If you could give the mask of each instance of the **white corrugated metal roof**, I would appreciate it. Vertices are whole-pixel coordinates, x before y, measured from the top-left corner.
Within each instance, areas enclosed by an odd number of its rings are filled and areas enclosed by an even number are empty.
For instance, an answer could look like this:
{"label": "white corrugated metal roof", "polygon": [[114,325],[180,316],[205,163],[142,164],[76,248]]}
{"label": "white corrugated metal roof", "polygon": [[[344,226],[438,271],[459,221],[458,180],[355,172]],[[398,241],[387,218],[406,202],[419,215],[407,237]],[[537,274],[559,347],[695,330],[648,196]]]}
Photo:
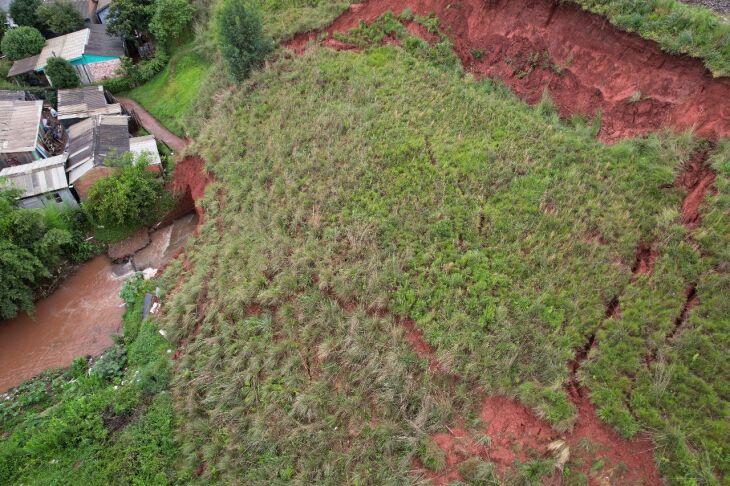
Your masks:
{"label": "white corrugated metal roof", "polygon": [[161,161],[156,142],[153,135],[130,138],[129,142],[130,146],[130,152],[134,153],[137,157],[143,153],[148,153],[149,157],[148,161],[150,165],[160,165]]}
{"label": "white corrugated metal roof", "polygon": [[67,154],[63,154],[58,156],[36,161],[30,163],[6,168],[0,171],[0,177],[7,177],[9,184],[23,191],[22,197],[29,197],[61,189],[68,187],[68,182],[66,177],[65,166],[67,158]]}
{"label": "white corrugated metal roof", "polygon": [[69,61],[81,58],[84,54],[85,49],[91,30],[87,28],[48,40],[38,57],[36,65],[36,69],[45,68],[48,59],[52,57],[61,57]]}
{"label": "white corrugated metal roof", "polygon": [[16,153],[34,151],[36,144],[43,105],[42,100],[26,101],[12,100],[4,101],[0,100],[0,153]]}
{"label": "white corrugated metal roof", "polygon": [[121,114],[122,112],[120,104],[107,104],[103,86],[92,86],[88,87],[65,90],[58,90],[58,120],[81,118],[87,118],[92,116],[108,114]]}

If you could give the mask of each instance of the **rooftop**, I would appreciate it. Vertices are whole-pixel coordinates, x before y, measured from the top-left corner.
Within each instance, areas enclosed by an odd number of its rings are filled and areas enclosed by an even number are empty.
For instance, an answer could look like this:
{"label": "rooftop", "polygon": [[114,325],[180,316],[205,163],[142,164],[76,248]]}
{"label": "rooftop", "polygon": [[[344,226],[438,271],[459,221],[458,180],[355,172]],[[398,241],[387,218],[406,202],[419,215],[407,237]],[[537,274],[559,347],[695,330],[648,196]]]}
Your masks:
{"label": "rooftop", "polygon": [[161,165],[161,161],[155,138],[152,134],[146,136],[134,137],[129,140],[130,152],[134,153],[137,157],[144,153],[148,153],[148,161],[149,165]]}
{"label": "rooftop", "polygon": [[6,177],[10,185],[23,191],[22,197],[29,197],[61,189],[68,187],[65,169],[65,165],[67,158],[66,154],[56,156],[26,164],[10,167],[0,170],[0,177]]}
{"label": "rooftop", "polygon": [[130,141],[128,127],[128,117],[121,115],[102,115],[85,119],[73,125],[68,129],[69,143],[68,151],[69,155],[68,162],[69,182],[72,183],[96,166],[104,165],[105,158],[123,154],[130,150]]}
{"label": "rooftop", "polygon": [[122,114],[121,107],[119,104],[108,104],[102,86],[91,86],[76,89],[64,90],[58,90],[58,119],[61,120],[81,118],[87,118],[92,116],[108,114]]}
{"label": "rooftop", "polygon": [[120,38],[108,35],[103,25],[90,25],[89,27],[81,30],[47,40],[44,47],[39,55],[15,61],[8,73],[8,77],[44,69],[49,58],[54,57],[61,57],[69,61],[74,61],[85,55],[116,57],[122,57],[124,53],[123,43]]}
{"label": "rooftop", "polygon": [[7,100],[0,100],[0,153],[16,153],[34,151],[36,144],[43,106],[43,102],[39,100],[33,101]]}

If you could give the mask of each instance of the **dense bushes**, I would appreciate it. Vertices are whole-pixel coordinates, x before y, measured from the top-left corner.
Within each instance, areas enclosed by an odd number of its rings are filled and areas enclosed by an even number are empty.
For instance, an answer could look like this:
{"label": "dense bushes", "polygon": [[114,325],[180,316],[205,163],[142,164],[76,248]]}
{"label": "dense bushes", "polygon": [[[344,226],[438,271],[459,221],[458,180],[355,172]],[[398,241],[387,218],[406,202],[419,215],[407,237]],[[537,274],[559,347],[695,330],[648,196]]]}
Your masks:
{"label": "dense bushes", "polygon": [[247,5],[244,0],[224,0],[216,16],[217,32],[217,40],[220,52],[231,76],[238,81],[245,79],[256,64],[262,61],[264,57],[272,48],[271,40],[264,36],[261,19],[257,12]]}
{"label": "dense bushes", "polygon": [[80,84],[80,80],[76,71],[72,65],[66,60],[60,57],[52,57],[48,59],[45,71],[47,76],[52,83],[54,88],[59,89],[65,89],[78,87]]}
{"label": "dense bushes", "polygon": [[16,60],[21,59],[39,54],[45,45],[45,40],[41,33],[36,29],[32,27],[24,27],[11,28],[3,37],[1,45],[2,53],[6,55],[10,60]]}
{"label": "dense bushes", "polygon": [[16,191],[4,190],[0,192],[0,319],[13,318],[19,311],[32,311],[36,290],[41,283],[55,271],[57,266],[64,260],[83,261],[91,256],[91,247],[84,241],[81,214],[77,211],[64,211],[51,207],[41,210],[20,209],[15,204]]}
{"label": "dense bushes", "polygon": [[28,26],[38,28],[42,28],[42,23],[37,15],[37,9],[42,4],[41,0],[13,0],[10,4],[9,11],[10,15],[15,23],[20,26]]}
{"label": "dense bushes", "polygon": [[60,0],[42,4],[39,6],[36,12],[39,20],[52,32],[59,35],[76,31],[84,28],[84,19],[79,12],[69,0]]}
{"label": "dense bushes", "polygon": [[156,0],[153,8],[153,12],[149,27],[151,33],[159,44],[166,45],[179,36],[185,27],[189,25],[192,19],[193,13],[193,9],[187,0]]}
{"label": "dense bushes", "polygon": [[109,161],[106,165],[121,166],[119,173],[97,180],[91,188],[84,204],[85,211],[91,221],[106,228],[135,228],[149,223],[162,214],[170,205],[170,197],[164,189],[163,184],[157,173],[147,169],[148,159],[144,153],[133,164],[129,154],[121,159]]}

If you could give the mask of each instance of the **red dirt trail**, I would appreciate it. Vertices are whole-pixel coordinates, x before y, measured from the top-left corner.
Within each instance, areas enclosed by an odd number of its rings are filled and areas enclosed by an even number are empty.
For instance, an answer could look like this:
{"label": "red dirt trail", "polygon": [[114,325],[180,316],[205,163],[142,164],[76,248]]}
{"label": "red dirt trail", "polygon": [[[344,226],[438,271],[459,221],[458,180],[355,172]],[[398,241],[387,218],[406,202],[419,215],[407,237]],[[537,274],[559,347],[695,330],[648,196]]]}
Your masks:
{"label": "red dirt trail", "polygon": [[[450,37],[465,68],[473,73],[502,80],[529,103],[537,103],[546,88],[563,115],[602,113],[602,126],[599,137],[608,142],[652,132],[665,126],[679,131],[694,128],[698,136],[714,140],[730,135],[730,78],[714,79],[699,60],[684,56],[674,56],[662,51],[656,43],[614,28],[602,17],[585,12],[571,3],[557,3],[550,0],[454,0],[371,0],[366,3],[354,5],[327,28],[325,33],[343,32],[357,27],[360,20],[371,22],[388,10],[398,14],[408,7],[417,15],[437,14],[441,21],[441,29]],[[318,33],[303,33],[288,42],[289,47],[300,53]],[[478,60],[472,54],[478,51],[483,53]]]}
{"label": "red dirt trail", "polygon": [[141,106],[136,102],[130,99],[121,97],[117,97],[118,102],[128,111],[132,112],[136,115],[144,128],[157,138],[161,140],[171,148],[178,152],[182,152],[187,145],[188,141],[174,134],[170,131]]}

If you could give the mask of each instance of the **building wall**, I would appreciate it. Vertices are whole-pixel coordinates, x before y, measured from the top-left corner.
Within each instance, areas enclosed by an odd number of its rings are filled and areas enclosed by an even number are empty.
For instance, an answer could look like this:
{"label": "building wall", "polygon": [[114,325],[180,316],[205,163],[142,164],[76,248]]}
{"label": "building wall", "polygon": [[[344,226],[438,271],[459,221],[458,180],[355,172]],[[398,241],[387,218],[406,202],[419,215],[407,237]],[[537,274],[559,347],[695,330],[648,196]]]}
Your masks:
{"label": "building wall", "polygon": [[30,152],[10,153],[0,153],[0,161],[12,161],[18,164],[23,164],[32,162],[41,158],[35,150]]}
{"label": "building wall", "polygon": [[52,205],[55,205],[59,207],[69,207],[74,208],[78,207],[78,203],[68,187],[57,191],[30,197],[18,200],[18,205],[23,208],[30,209],[41,208]]}

